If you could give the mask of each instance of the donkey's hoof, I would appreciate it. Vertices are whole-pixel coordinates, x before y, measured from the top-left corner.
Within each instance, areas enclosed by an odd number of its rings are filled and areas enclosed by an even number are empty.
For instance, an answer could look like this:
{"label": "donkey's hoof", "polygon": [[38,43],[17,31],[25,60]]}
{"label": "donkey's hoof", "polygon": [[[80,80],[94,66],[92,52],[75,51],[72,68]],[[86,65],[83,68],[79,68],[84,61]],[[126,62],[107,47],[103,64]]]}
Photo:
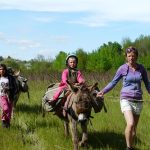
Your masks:
{"label": "donkey's hoof", "polygon": [[89,148],[89,146],[87,142],[80,141],[79,144],[79,146],[85,148]]}

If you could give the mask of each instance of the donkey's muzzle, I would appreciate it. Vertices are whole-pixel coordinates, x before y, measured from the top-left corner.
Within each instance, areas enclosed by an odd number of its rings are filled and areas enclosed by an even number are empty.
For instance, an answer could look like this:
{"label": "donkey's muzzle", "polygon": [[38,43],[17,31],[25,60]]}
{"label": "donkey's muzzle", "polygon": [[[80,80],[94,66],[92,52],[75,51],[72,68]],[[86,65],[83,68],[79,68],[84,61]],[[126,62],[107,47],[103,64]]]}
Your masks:
{"label": "donkey's muzzle", "polygon": [[85,114],[81,113],[78,115],[78,122],[82,124],[82,123],[86,123],[88,120],[87,116]]}

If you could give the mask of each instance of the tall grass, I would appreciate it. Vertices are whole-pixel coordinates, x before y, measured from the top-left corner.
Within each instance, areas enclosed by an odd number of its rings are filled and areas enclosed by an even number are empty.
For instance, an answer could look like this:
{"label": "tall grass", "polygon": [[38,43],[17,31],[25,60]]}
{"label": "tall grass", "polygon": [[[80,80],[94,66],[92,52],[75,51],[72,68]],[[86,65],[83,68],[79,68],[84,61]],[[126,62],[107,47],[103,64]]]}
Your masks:
{"label": "tall grass", "polygon": [[[22,93],[20,98],[14,111],[14,116],[11,122],[11,129],[5,129],[0,126],[0,149],[3,150],[72,150],[72,145],[71,136],[65,138],[63,126],[63,121],[59,119],[52,113],[47,113],[44,119],[41,113],[41,99],[45,91],[49,81],[40,81],[36,80],[38,81],[29,82],[30,90],[30,100],[28,100],[26,93]],[[102,112],[96,114],[92,112],[93,119],[91,119],[91,124],[90,121],[88,127],[89,133],[89,150],[121,150],[125,149],[126,145],[125,146],[124,132],[125,124],[123,116],[120,111],[119,98],[119,93],[121,84],[117,84],[119,85],[113,90],[105,96],[105,101],[108,112],[106,114],[102,109]],[[137,137],[135,141],[135,145],[136,149],[141,150],[146,150],[150,149],[149,138],[150,140],[150,103],[146,102],[150,97],[144,89],[144,99],[146,99],[142,113],[139,123],[137,131]],[[103,76],[99,77],[99,76],[94,76],[94,80],[89,75],[88,80],[94,82],[98,81],[100,88],[104,87],[108,81],[109,76]],[[79,129],[79,136],[81,139],[81,134]]]}

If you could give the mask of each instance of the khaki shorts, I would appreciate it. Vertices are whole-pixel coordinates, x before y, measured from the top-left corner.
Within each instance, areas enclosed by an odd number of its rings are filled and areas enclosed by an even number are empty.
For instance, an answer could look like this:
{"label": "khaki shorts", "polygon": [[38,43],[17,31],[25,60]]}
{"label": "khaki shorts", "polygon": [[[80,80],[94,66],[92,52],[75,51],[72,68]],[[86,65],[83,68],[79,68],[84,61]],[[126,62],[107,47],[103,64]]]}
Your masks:
{"label": "khaki shorts", "polygon": [[121,110],[123,114],[125,111],[131,110],[134,114],[139,115],[140,115],[141,112],[143,107],[143,101],[139,101],[138,103],[138,101],[134,101],[123,99],[120,101]]}

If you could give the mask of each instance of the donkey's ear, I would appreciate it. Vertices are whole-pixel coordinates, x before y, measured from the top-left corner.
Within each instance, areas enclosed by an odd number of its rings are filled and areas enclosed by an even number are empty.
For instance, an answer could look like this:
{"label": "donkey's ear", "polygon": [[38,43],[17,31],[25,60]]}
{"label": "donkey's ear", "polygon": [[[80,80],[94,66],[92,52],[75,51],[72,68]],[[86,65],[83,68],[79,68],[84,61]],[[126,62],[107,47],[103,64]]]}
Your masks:
{"label": "donkey's ear", "polygon": [[89,90],[92,91],[98,87],[98,82],[95,83],[95,84],[89,87]]}
{"label": "donkey's ear", "polygon": [[20,69],[19,71],[15,72],[17,71],[14,72],[14,76],[19,76],[20,74]]}

